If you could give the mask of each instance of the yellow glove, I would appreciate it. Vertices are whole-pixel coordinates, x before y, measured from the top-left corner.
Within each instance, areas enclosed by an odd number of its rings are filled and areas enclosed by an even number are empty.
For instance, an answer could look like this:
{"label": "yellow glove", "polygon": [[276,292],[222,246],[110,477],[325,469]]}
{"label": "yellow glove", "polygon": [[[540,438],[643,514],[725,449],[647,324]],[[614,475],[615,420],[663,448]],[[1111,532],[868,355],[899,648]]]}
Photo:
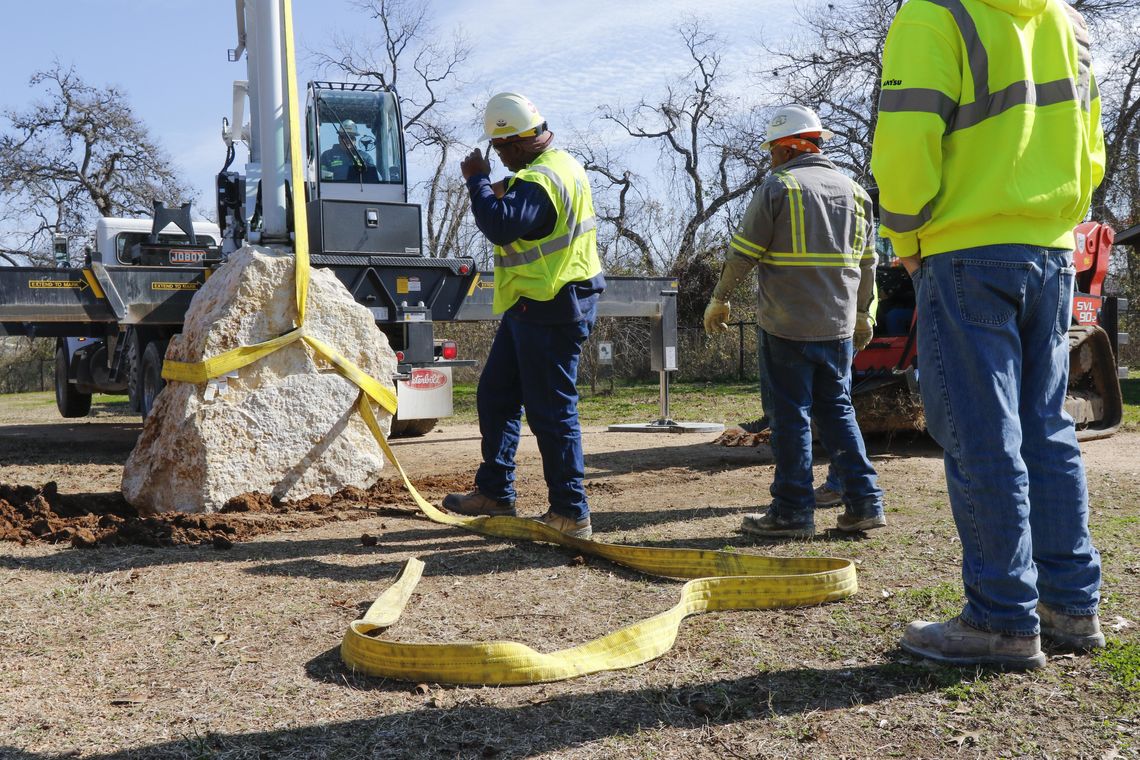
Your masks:
{"label": "yellow glove", "polygon": [[853,344],[855,351],[861,351],[868,345],[872,338],[873,334],[873,323],[869,315],[864,312],[857,312],[853,340]]}
{"label": "yellow glove", "polygon": [[730,315],[730,303],[713,297],[706,308],[703,318],[704,329],[710,337],[728,330],[727,322]]}

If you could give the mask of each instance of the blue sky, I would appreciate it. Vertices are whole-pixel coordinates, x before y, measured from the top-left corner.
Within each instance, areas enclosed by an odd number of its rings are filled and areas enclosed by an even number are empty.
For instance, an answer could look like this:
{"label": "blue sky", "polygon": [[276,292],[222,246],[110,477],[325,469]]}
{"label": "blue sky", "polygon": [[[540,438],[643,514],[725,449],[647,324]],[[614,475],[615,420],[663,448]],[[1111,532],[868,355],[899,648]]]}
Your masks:
{"label": "blue sky", "polygon": [[[660,91],[671,75],[682,73],[689,64],[673,27],[687,14],[698,13],[727,41],[725,66],[742,72],[760,61],[759,38],[776,32],[777,7],[786,15],[793,5],[786,0],[580,0],[558,3],[520,3],[515,0],[437,0],[430,6],[441,36],[462,28],[474,50],[463,75],[470,87],[466,100],[453,104],[461,118],[476,120],[475,101],[499,90],[518,90],[534,100],[556,131],[587,125],[597,104],[631,103]],[[6,33],[0,61],[0,109],[25,109],[36,95],[27,87],[31,73],[51,66],[54,60],[74,66],[90,85],[116,84],[128,94],[137,114],[158,138],[201,196],[200,204],[212,198],[213,176],[222,165],[221,119],[231,110],[232,80],[245,78],[245,65],[227,62],[226,51],[236,44],[234,3],[229,0],[41,0],[4,3]],[[304,51],[329,50],[335,34],[368,34],[367,16],[347,0],[294,0],[294,14],[302,61],[301,81],[318,76]]]}

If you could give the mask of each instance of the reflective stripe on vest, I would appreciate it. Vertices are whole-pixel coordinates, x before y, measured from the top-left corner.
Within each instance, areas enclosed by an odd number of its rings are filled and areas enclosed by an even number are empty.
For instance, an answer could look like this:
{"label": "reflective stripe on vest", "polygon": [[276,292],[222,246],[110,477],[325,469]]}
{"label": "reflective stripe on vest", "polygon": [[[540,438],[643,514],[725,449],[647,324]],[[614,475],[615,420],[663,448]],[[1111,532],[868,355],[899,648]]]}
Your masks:
{"label": "reflective stripe on vest", "polygon": [[[1041,83],[1024,80],[1012,83],[998,92],[991,93],[988,77],[989,64],[988,55],[973,19],[960,0],[927,0],[950,11],[965,44],[974,93],[973,103],[958,104],[946,94],[930,88],[909,88],[882,90],[878,109],[884,112],[922,112],[937,114],[946,124],[945,134],[972,127],[1019,105],[1046,106],[1076,100],[1084,111],[1090,111],[1091,99],[1097,96],[1091,74],[1091,55],[1087,29],[1081,16],[1065,3],[1061,3],[1070,18],[1070,23],[1078,49],[1078,66],[1077,81],[1067,78]],[[929,220],[929,208],[918,215],[895,215],[883,210],[883,223],[898,232],[912,231]],[[897,224],[887,219],[898,216]]]}
{"label": "reflective stripe on vest", "polygon": [[[788,172],[777,172],[776,176],[784,184],[788,191],[789,215],[791,230],[792,253],[806,253],[802,190],[797,180]],[[774,256],[782,254],[770,254]]]}
{"label": "reflective stripe on vest", "polygon": [[562,207],[566,211],[567,233],[541,244],[536,241],[521,240],[506,244],[502,247],[504,254],[497,259],[497,265],[503,267],[522,266],[536,261],[544,256],[560,253],[568,249],[576,238],[596,228],[597,224],[595,215],[579,221],[576,219],[570,194],[558,173],[546,166],[532,165],[527,170],[541,174],[550,179],[560,196]]}
{"label": "reflective stripe on vest", "polygon": [[744,255],[754,259],[759,259],[767,249],[752,242],[743,237],[740,233],[735,233],[730,242],[730,247],[734,250]]}
{"label": "reflective stripe on vest", "polygon": [[763,263],[776,266],[849,267],[858,267],[861,260],[874,255],[869,251],[865,251],[869,226],[860,194],[861,188],[851,179],[850,184],[855,217],[849,249],[845,251],[814,252],[808,250],[802,187],[791,172],[775,172],[775,176],[782,182],[787,190],[790,230],[792,252],[770,251],[747,240],[738,234],[734,236],[730,244],[733,249]]}
{"label": "reflective stripe on vest", "polygon": [[880,205],[880,221],[889,229],[899,233],[909,232],[917,229],[932,219],[932,202],[928,202],[918,214],[904,214],[893,212]]}

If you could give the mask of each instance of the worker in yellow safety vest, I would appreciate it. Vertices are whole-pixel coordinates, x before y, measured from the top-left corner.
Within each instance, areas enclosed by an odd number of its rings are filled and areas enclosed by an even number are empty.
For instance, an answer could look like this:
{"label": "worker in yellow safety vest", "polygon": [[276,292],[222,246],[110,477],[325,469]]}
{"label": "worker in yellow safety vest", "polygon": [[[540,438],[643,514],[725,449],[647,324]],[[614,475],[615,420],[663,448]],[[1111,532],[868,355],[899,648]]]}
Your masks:
{"label": "worker in yellow safety vest", "polygon": [[1077,651],[1105,646],[1097,615],[1102,566],[1089,534],[1087,485],[1072,420],[1063,409],[1069,369],[1068,338],[1074,282],[1072,230],[1088,213],[1092,192],[1102,178],[1105,160],[1099,101],[1085,22],[1064,0],[911,0],[900,9],[885,40],[878,122],[873,142],[872,169],[880,188],[881,225],[916,286],[919,379],[928,429],[943,448],[949,498],[962,546],[966,604],[958,616],[946,622],[914,621],[900,643],[908,652],[955,665],[995,664],[1017,668],[1042,667],[1041,637]]}
{"label": "worker in yellow safety vest", "polygon": [[551,147],[553,134],[531,100],[509,91],[492,96],[486,108],[484,138],[514,176],[492,186],[488,159],[476,148],[461,163],[477,226],[494,245],[494,313],[503,315],[478,383],[477,404],[482,445],[482,462],[475,475],[475,489],[466,494],[448,494],[442,502],[446,509],[464,515],[515,515],[515,462],[523,409],[540,449],[548,492],[548,509],[540,520],[564,533],[586,539],[593,533],[583,481],[584,462],[578,414],[576,380],[581,349],[595,322],[599,295],[606,286],[596,246],[596,219],[586,171],[569,153]]}

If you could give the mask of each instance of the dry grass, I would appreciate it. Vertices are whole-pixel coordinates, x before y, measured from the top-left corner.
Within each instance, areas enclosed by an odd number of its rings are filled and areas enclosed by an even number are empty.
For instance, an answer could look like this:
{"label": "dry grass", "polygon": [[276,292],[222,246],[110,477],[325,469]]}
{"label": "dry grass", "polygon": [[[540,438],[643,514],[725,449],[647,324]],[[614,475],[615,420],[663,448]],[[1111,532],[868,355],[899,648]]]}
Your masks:
{"label": "dry grass", "polygon": [[[546,650],[578,643],[673,604],[679,582],[649,578],[594,559],[581,564],[556,547],[482,539],[411,517],[386,514],[263,536],[223,552],[204,546],[65,549],[42,545],[0,545],[0,584],[8,609],[0,625],[0,758],[26,760],[57,758],[463,758],[1002,757],[1133,757],[1140,745],[1138,700],[1127,674],[1140,641],[1140,466],[1133,455],[1140,433],[1086,444],[1095,536],[1105,561],[1104,619],[1118,645],[1111,661],[1053,653],[1045,670],[1024,675],[934,667],[904,657],[895,644],[907,620],[951,615],[960,603],[957,539],[945,500],[939,452],[925,439],[871,450],[888,496],[888,528],[854,540],[826,531],[836,513],[820,512],[815,541],[757,544],[736,531],[741,513],[765,500],[772,465],[751,449],[714,447],[704,438],[590,432],[586,438],[588,483],[599,539],[653,545],[682,545],[776,554],[848,556],[859,561],[861,593],[843,603],[786,611],[718,613],[688,619],[672,652],[645,666],[553,684],[509,688],[417,686],[347,672],[336,652],[344,629],[391,580],[409,555],[426,560],[427,572],[404,617],[388,634],[403,640],[512,638]],[[100,452],[84,457],[44,439],[53,427],[44,423],[34,453],[0,443],[0,463],[26,483],[55,474],[62,491],[83,492],[88,481],[113,481],[116,464]],[[397,455],[418,476],[463,477],[477,461],[477,434],[470,426],[447,425],[419,442],[398,442]],[[542,511],[544,488],[533,439],[524,440],[520,508],[527,515]],[[377,546],[361,546],[361,533],[379,536]]]}

